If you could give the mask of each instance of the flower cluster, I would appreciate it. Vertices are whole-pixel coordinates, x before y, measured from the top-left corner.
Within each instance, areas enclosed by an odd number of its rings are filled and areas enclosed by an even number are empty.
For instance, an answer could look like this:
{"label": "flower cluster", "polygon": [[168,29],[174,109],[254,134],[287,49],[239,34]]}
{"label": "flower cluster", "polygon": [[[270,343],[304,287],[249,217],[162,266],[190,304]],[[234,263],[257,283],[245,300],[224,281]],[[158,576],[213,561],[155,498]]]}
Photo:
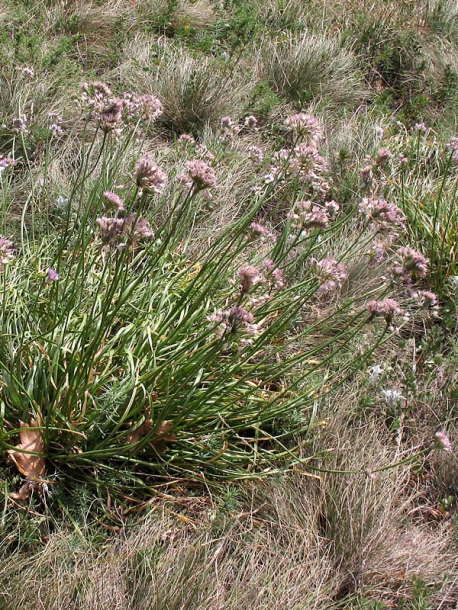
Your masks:
{"label": "flower cluster", "polygon": [[125,209],[124,203],[120,196],[110,191],[104,191],[103,195],[109,207],[113,208],[117,211],[124,211]]}
{"label": "flower cluster", "polygon": [[190,161],[186,162],[184,172],[177,177],[183,184],[189,188],[193,187],[197,192],[208,188],[217,188],[217,182],[215,173],[212,167],[202,160],[195,159]]}
{"label": "flower cluster", "polygon": [[395,316],[400,315],[402,311],[397,301],[390,298],[386,298],[378,302],[374,300],[368,303],[366,307],[370,315],[369,317],[369,321],[373,320],[376,317],[382,317],[386,320],[387,324],[390,324]]}
{"label": "flower cluster", "polygon": [[153,192],[158,194],[162,194],[167,182],[167,176],[156,163],[146,156],[138,161],[135,167],[135,176],[136,184],[140,190],[140,194],[144,192]]}
{"label": "flower cluster", "polygon": [[273,233],[266,227],[260,223],[256,222],[252,222],[250,225],[250,237],[254,239],[259,238],[262,243],[267,241],[276,242],[277,238],[275,234]]}
{"label": "flower cluster", "polygon": [[3,271],[5,265],[7,265],[10,261],[14,259],[13,247],[13,243],[9,240],[3,236],[0,236],[0,271]]}
{"label": "flower cluster", "polygon": [[302,143],[294,147],[289,164],[289,168],[292,174],[299,176],[298,177],[301,182],[314,183],[320,183],[322,176],[327,170],[327,162],[318,152],[317,148],[315,146]]}
{"label": "flower cluster", "polygon": [[12,122],[12,126],[11,128],[13,132],[17,134],[22,133],[28,133],[28,120],[26,115],[24,114],[23,114],[18,117],[13,118]]}
{"label": "flower cluster", "polygon": [[124,218],[116,218],[102,217],[95,219],[99,228],[102,241],[107,247],[115,247],[119,250],[123,249],[128,246],[135,246],[140,240],[145,239],[152,238],[154,234],[146,219],[138,218],[134,213]]}
{"label": "flower cluster", "polygon": [[272,260],[267,258],[263,262],[263,266],[266,270],[267,279],[269,279],[271,283],[273,288],[279,289],[284,287],[284,282],[283,273],[281,269],[277,268]]}
{"label": "flower cluster", "polygon": [[375,161],[375,165],[378,167],[385,164],[387,160],[391,159],[393,156],[389,149],[385,148],[380,148],[378,151]]}
{"label": "flower cluster", "polygon": [[15,160],[10,157],[8,157],[0,156],[0,174],[7,168],[15,165]]}
{"label": "flower cluster", "polygon": [[326,202],[324,206],[317,205],[308,200],[296,202],[294,209],[288,214],[288,217],[303,230],[314,229],[324,230],[328,227],[330,220],[334,218],[338,213],[339,209],[339,205],[334,201]]}
{"label": "flower cluster", "polygon": [[300,113],[289,116],[285,121],[285,125],[291,129],[297,136],[301,137],[306,144],[316,147],[319,145],[323,138],[323,129],[318,119],[314,115],[303,113]]}
{"label": "flower cluster", "polygon": [[17,66],[16,65],[15,70],[19,72],[24,76],[25,76],[30,79],[34,77],[34,71],[32,67],[26,67],[28,66],[20,67],[22,66]]}
{"label": "flower cluster", "polygon": [[178,137],[177,142],[177,144],[185,146],[192,145],[192,146],[196,144],[195,138],[192,135],[188,134],[182,134]]}
{"label": "flower cluster", "polygon": [[[274,154],[268,171],[262,178],[264,185],[275,183],[281,185],[291,178],[295,179],[302,183],[308,195],[316,201],[324,201],[329,190],[332,180],[326,177],[328,168],[326,160],[319,152],[319,146],[323,138],[323,130],[317,118],[310,114],[301,113],[290,116],[285,123],[298,136],[292,148],[283,148]],[[257,165],[262,164],[263,155],[261,150],[257,147],[251,147],[249,151],[250,156]],[[253,188],[257,192],[261,191],[262,187],[258,186]]]}
{"label": "flower cluster", "polygon": [[253,287],[262,282],[263,278],[259,270],[251,265],[243,265],[238,271],[238,276],[241,282],[241,294],[247,294]]}
{"label": "flower cluster", "polygon": [[373,168],[371,164],[367,164],[360,172],[360,175],[363,182],[363,184],[366,188],[369,185],[373,178]]}
{"label": "flower cluster", "polygon": [[221,133],[224,138],[232,139],[239,133],[240,129],[237,125],[232,119],[232,118],[228,116],[224,116],[221,120]]}
{"label": "flower cluster", "polygon": [[413,293],[412,296],[420,301],[420,305],[435,312],[439,311],[439,300],[437,296],[434,292],[426,290],[420,290]]}
{"label": "flower cluster", "polygon": [[448,436],[444,431],[438,431],[434,436],[434,444],[436,449],[441,450],[448,452],[452,452],[452,445]]}
{"label": "flower cluster", "polygon": [[209,321],[217,324],[216,332],[217,336],[222,337],[230,333],[234,334],[240,332],[253,336],[255,336],[260,333],[259,325],[255,324],[253,314],[242,307],[238,306],[235,306],[230,309],[226,310],[219,309],[213,314],[208,317]]}
{"label": "flower cluster", "polygon": [[364,198],[359,206],[359,212],[369,221],[373,222],[376,226],[378,231],[387,231],[396,232],[397,230],[405,228],[405,216],[397,205],[390,203],[383,199],[368,198]]}
{"label": "flower cluster", "polygon": [[402,247],[397,250],[397,258],[394,269],[394,274],[401,279],[404,284],[411,284],[412,280],[418,277],[422,278],[426,276],[428,272],[428,261],[422,253],[408,246],[409,247]]}
{"label": "flower cluster", "polygon": [[328,192],[330,185],[330,180],[326,178],[327,166],[327,162],[319,153],[315,146],[304,143],[300,143],[291,149],[282,149],[273,156],[273,163],[264,177],[264,183],[267,184],[274,182],[282,182],[289,177],[294,177],[309,188],[310,194],[317,200],[323,200]]}
{"label": "flower cluster", "polygon": [[424,122],[419,122],[421,123],[415,123],[414,128],[418,133],[425,133],[429,130],[428,129]]}
{"label": "flower cluster", "polygon": [[60,279],[60,275],[59,274],[55,269],[49,268],[47,271],[47,278],[48,282],[55,282],[59,280]]}
{"label": "flower cluster", "polygon": [[259,166],[262,164],[264,157],[263,151],[257,146],[250,146],[248,149],[249,157],[252,162],[256,165]]}
{"label": "flower cluster", "polygon": [[97,81],[90,84],[84,82],[81,100],[83,108],[88,109],[92,120],[97,126],[105,132],[119,136],[125,127],[133,128],[139,121],[150,122],[155,120],[163,113],[162,104],[155,95],[138,95],[131,93],[125,93],[120,97],[116,97],[106,84]]}
{"label": "flower cluster", "polygon": [[258,128],[258,121],[256,117],[252,115],[245,117],[244,124],[244,126],[248,129],[253,130],[257,130]]}
{"label": "flower cluster", "polygon": [[318,273],[318,279],[320,284],[318,292],[319,295],[328,295],[341,288],[344,282],[348,277],[348,273],[344,264],[331,257],[328,257],[319,261],[313,260],[311,261],[314,263]]}
{"label": "flower cluster", "polygon": [[63,133],[62,125],[63,119],[58,113],[55,112],[51,112],[47,115],[50,120],[51,125],[50,123],[49,129],[53,135],[62,135]]}

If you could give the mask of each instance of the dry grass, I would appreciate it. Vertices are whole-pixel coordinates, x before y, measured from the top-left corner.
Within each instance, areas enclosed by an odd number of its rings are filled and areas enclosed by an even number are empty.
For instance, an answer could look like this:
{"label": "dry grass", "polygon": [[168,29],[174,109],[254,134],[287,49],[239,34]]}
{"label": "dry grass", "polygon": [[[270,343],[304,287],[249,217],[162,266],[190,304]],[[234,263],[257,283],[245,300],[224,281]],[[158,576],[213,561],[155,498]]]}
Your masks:
{"label": "dry grass", "polygon": [[215,20],[215,9],[213,4],[208,0],[197,0],[193,2],[185,0],[179,0],[175,9],[172,14],[171,21],[173,27],[181,27],[187,29],[204,29],[209,27]]}
{"label": "dry grass", "polygon": [[347,102],[353,105],[366,95],[358,76],[356,58],[351,52],[343,49],[337,39],[307,32],[298,37],[289,36],[286,40],[272,40],[266,43],[261,51],[260,72],[271,84],[275,91],[289,100],[303,103],[307,101],[329,99],[338,103]]}
{"label": "dry grass", "polygon": [[[304,472],[244,486],[237,501],[228,496],[213,503],[198,497],[165,500],[136,525],[111,536],[102,547],[77,534],[62,530],[52,535],[44,547],[26,555],[17,554],[4,563],[0,571],[1,592],[5,610],[103,608],[107,610],[177,609],[214,610],[275,608],[279,610],[322,609],[341,608],[341,600],[355,598],[346,608],[357,607],[357,598],[379,600],[386,607],[393,607],[397,600],[412,598],[415,582],[422,581],[429,592],[432,607],[452,608],[457,599],[449,584],[458,575],[450,527],[447,522],[426,522],[418,518],[416,510],[417,493],[411,482],[409,469],[403,466],[376,472],[403,456],[408,447],[394,444],[390,434],[381,432],[379,422],[367,422],[357,428],[349,426],[349,411],[341,408],[340,415],[323,430],[321,442],[334,445],[333,457],[317,467],[354,471],[358,474],[317,473],[314,477]],[[350,392],[341,397],[349,409],[358,396]]]}
{"label": "dry grass", "polygon": [[178,48],[169,50],[166,44],[159,41],[155,44],[141,36],[137,36],[131,43],[124,62],[119,67],[120,78],[124,85],[132,89],[155,94],[160,98],[164,107],[164,112],[160,122],[167,130],[177,133],[201,132],[206,125],[217,126],[222,116],[239,112],[241,102],[250,90],[250,85],[239,76],[222,69],[221,65],[214,59],[207,57],[193,57],[187,50]]}

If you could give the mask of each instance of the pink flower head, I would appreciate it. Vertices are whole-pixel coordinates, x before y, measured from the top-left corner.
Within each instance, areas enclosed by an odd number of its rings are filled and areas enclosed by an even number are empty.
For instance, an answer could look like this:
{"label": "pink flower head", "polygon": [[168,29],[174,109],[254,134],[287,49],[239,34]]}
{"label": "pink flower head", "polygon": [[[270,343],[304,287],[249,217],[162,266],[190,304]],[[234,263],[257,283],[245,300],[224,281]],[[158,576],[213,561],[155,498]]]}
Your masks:
{"label": "pink flower head", "polygon": [[438,450],[442,450],[448,452],[452,452],[452,446],[449,438],[447,434],[442,431],[438,431],[434,436],[434,442],[435,446]]}
{"label": "pink flower head", "polygon": [[399,306],[396,300],[389,298],[379,301],[372,301],[367,304],[366,309],[370,312],[369,322],[375,317],[383,317],[387,323],[391,323],[393,317],[402,313],[402,311]]}
{"label": "pink flower head", "polygon": [[20,72],[25,76],[29,78],[33,78],[34,76],[34,72],[33,68],[25,66],[24,67],[18,66],[16,66],[15,69],[16,70]]}
{"label": "pink flower head", "polygon": [[159,116],[163,114],[163,107],[161,102],[156,96],[152,95],[145,94],[145,95],[140,96],[138,100],[139,112],[141,118],[146,121],[152,121],[156,120]]}
{"label": "pink flower head", "polygon": [[27,129],[28,120],[26,115],[24,114],[23,114],[18,117],[12,119],[12,131],[15,133],[28,133],[28,127]]}
{"label": "pink flower head", "polygon": [[60,278],[60,276],[55,269],[49,268],[47,271],[47,278],[49,282],[54,282],[59,280]]}
{"label": "pink flower head", "polygon": [[277,240],[276,235],[272,233],[269,229],[260,223],[256,222],[252,222],[250,225],[251,235],[254,238],[259,238],[263,243],[268,240],[274,242]]}
{"label": "pink flower head", "polygon": [[153,237],[154,233],[146,219],[138,218],[134,213],[124,218],[111,218],[105,217],[97,218],[96,222],[99,227],[102,241],[106,246],[116,246],[119,250],[127,245],[135,246],[139,240],[147,239]]}
{"label": "pink flower head", "polygon": [[197,192],[208,188],[216,188],[217,186],[216,176],[214,170],[208,164],[201,160],[191,160],[186,163],[184,172],[178,177],[180,181],[189,187],[193,186]]}
{"label": "pink flower head", "polygon": [[255,285],[261,281],[260,273],[258,269],[250,265],[246,265],[241,267],[238,271],[238,275],[241,281],[241,288],[242,294],[248,293]]}
{"label": "pink flower head", "polygon": [[123,202],[119,195],[109,191],[104,191],[103,195],[109,205],[109,207],[112,207],[118,211],[122,211],[126,209]]}
{"label": "pink flower head", "polygon": [[437,296],[434,292],[426,290],[421,290],[416,293],[416,297],[420,300],[423,307],[436,311],[440,310],[439,309],[439,300]]}
{"label": "pink flower head", "polygon": [[0,235],[0,271],[4,270],[4,266],[14,259],[13,246],[13,242],[4,237]]}
{"label": "pink flower head", "polygon": [[368,164],[360,171],[360,175],[363,181],[364,185],[365,185],[369,184],[372,180],[373,176],[373,169],[372,165]]}
{"label": "pink flower head", "polygon": [[328,226],[329,222],[329,216],[326,210],[318,208],[313,210],[310,214],[307,214],[304,218],[304,228],[316,228],[321,230],[325,230]]}
{"label": "pink flower head", "polygon": [[232,119],[232,118],[228,116],[224,116],[221,120],[221,129],[222,135],[230,139],[234,138],[238,133],[240,129],[237,125]]}
{"label": "pink flower head", "polygon": [[259,147],[255,146],[250,146],[248,150],[251,161],[257,165],[261,165],[263,161],[264,156],[262,151]]}
{"label": "pink flower head", "polygon": [[414,128],[417,132],[427,133],[427,127],[424,122],[419,122],[421,123],[415,123]]}
{"label": "pink flower head", "polygon": [[274,262],[270,259],[266,258],[263,262],[263,266],[269,273],[273,286],[277,289],[284,287],[284,283],[283,274],[282,270],[276,267]]}
{"label": "pink flower head", "polygon": [[259,334],[259,325],[255,324],[253,314],[242,307],[238,306],[234,306],[229,310],[224,310],[218,309],[214,314],[210,315],[207,319],[218,326],[214,329],[216,333],[221,339],[229,333],[234,334],[241,331],[253,336]]}
{"label": "pink flower head", "polygon": [[306,142],[317,144],[323,139],[323,130],[319,121],[316,117],[310,114],[303,113],[299,113],[290,116],[285,120],[285,125],[293,130],[298,135],[303,137]]}
{"label": "pink flower head", "polygon": [[337,262],[337,260],[331,257],[315,262],[318,269],[320,286],[319,293],[322,294],[327,294],[341,287],[343,283],[348,277],[348,273],[344,264]]}
{"label": "pink flower head", "polygon": [[393,156],[391,152],[386,148],[380,148],[378,151],[377,156],[375,161],[375,165],[378,167],[382,165],[389,159]]}
{"label": "pink flower head", "polygon": [[394,204],[388,202],[383,199],[364,198],[359,206],[359,212],[368,220],[373,222],[378,226],[379,230],[396,229],[405,227],[405,217],[402,211]]}
{"label": "pink flower head", "polygon": [[178,144],[189,145],[193,145],[196,143],[195,139],[192,135],[188,134],[182,134],[178,137],[177,142]]}
{"label": "pink flower head", "polygon": [[123,235],[124,221],[123,219],[104,217],[96,218],[96,222],[99,228],[101,237],[103,243],[110,246],[118,244],[121,240]]}
{"label": "pink flower head", "polygon": [[110,88],[105,84],[99,81],[90,84],[86,83],[83,84],[83,92],[81,98],[82,106],[86,109],[90,111],[90,118],[96,125],[106,133],[112,133],[117,136],[122,132],[123,124],[123,101],[113,95]]}
{"label": "pink flower head", "polygon": [[340,208],[339,204],[333,200],[325,203],[325,207],[329,215],[332,219],[336,217],[338,215]]}
{"label": "pink flower head", "polygon": [[10,157],[5,157],[1,156],[0,159],[0,173],[4,171],[7,168],[15,165],[16,164],[15,160]]}
{"label": "pink flower head", "polygon": [[400,277],[407,282],[414,277],[425,277],[428,272],[428,261],[424,255],[420,252],[411,247],[402,247],[397,250],[398,261],[395,266],[394,271],[395,275]]}
{"label": "pink flower head", "polygon": [[251,115],[246,117],[244,123],[247,128],[252,129],[256,129],[258,126],[258,122],[256,117]]}
{"label": "pink flower head", "polygon": [[161,195],[166,185],[167,179],[166,175],[157,164],[149,158],[145,157],[138,161],[135,167],[135,177],[137,186],[141,189],[142,192],[154,192]]}
{"label": "pink flower head", "polygon": [[245,309],[241,307],[235,306],[237,307],[232,307],[229,313],[229,317],[231,321],[232,321],[236,324],[240,324],[242,322],[251,324],[254,320],[253,314],[249,312]]}
{"label": "pink flower head", "polygon": [[92,118],[97,125],[106,133],[113,132],[117,134],[121,132],[123,126],[122,107],[122,101],[116,98],[110,101],[103,107],[99,110],[94,110]]}
{"label": "pink flower head", "polygon": [[328,227],[329,221],[329,214],[327,209],[315,205],[310,201],[305,200],[296,202],[295,209],[290,212],[288,216],[293,222],[293,224],[298,224],[303,229],[312,229],[314,228],[324,230]]}

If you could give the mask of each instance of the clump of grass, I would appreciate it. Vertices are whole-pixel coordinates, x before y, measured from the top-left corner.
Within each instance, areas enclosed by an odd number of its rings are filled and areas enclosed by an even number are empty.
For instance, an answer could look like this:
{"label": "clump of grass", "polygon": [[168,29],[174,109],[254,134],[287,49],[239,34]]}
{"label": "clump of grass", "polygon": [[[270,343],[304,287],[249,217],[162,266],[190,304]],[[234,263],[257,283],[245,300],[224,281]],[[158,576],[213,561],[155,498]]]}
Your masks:
{"label": "clump of grass", "polygon": [[344,49],[338,40],[325,36],[306,32],[299,37],[289,36],[284,39],[274,39],[265,44],[261,50],[260,67],[261,72],[270,83],[274,90],[287,99],[301,105],[312,100],[330,100],[341,103],[355,104],[364,97],[365,92],[359,77],[356,59],[352,52]]}
{"label": "clump of grass", "polygon": [[[316,372],[315,354],[322,352],[326,364],[364,327],[367,315],[362,302],[339,301],[339,292],[348,275],[343,261],[326,255],[319,244],[319,231],[332,228],[339,205],[326,203],[325,160],[317,153],[323,129],[315,117],[302,114],[292,116],[285,124],[296,136],[293,147],[271,157],[273,180],[261,180],[255,191],[247,190],[235,219],[212,234],[200,251],[190,244],[193,233],[207,223],[218,196],[218,172],[222,165],[208,149],[194,144],[198,158],[183,156],[168,178],[154,158],[144,156],[131,166],[140,125],[150,132],[151,121],[159,119],[163,106],[155,96],[127,94],[117,98],[104,83],[85,84],[82,101],[88,121],[80,136],[78,166],[70,179],[68,196],[58,212],[46,197],[52,189],[49,158],[59,150],[59,140],[50,139],[40,186],[25,200],[15,251],[9,239],[2,239],[3,280],[10,288],[4,292],[1,342],[3,421],[3,446],[27,480],[17,497],[21,498],[33,487],[31,481],[42,478],[46,463],[51,478],[85,481],[119,495],[146,492],[152,480],[173,474],[204,480],[207,475],[224,479],[273,471],[294,454],[286,445],[289,421],[308,420],[308,406],[323,384]],[[286,187],[292,193],[299,180],[305,193],[320,189],[320,203],[307,205],[303,200],[286,216],[277,205],[269,206]],[[217,140],[230,150],[240,129],[226,116]],[[312,319],[305,303],[323,300],[332,303],[326,314]],[[369,351],[387,335],[388,325],[381,324]],[[14,152],[5,162],[5,177],[15,173]],[[5,212],[10,205],[9,181],[2,181]],[[271,216],[271,230],[258,223],[263,208],[265,221]],[[350,374],[346,366],[333,379]],[[358,241],[343,254],[355,253]],[[246,131],[257,129],[253,117]],[[350,368],[366,357],[363,351]],[[27,449],[38,456],[27,458]]]}
{"label": "clump of grass", "polygon": [[435,0],[432,2],[428,2],[425,7],[422,16],[422,25],[439,36],[448,38],[452,42],[458,42],[458,10],[456,4],[450,0]]}
{"label": "clump of grass", "polygon": [[183,28],[186,30],[196,30],[208,28],[215,21],[215,9],[212,3],[207,0],[198,0],[194,2],[190,2],[186,0],[179,0],[175,9],[171,17],[171,23],[172,27]]}
{"label": "clump of grass", "polygon": [[454,202],[457,187],[456,172],[456,145],[454,137],[448,144],[439,140],[435,132],[423,123],[418,123],[407,129],[397,126],[387,130],[386,141],[380,141],[380,145],[388,144],[393,153],[393,162],[386,164],[380,177],[385,186],[376,186],[376,179],[372,186],[385,192],[385,196],[398,203],[410,221],[406,225],[409,242],[422,249],[429,259],[432,273],[430,282],[439,292],[443,291],[445,278],[457,274],[457,257],[454,238],[457,224]]}
{"label": "clump of grass", "polygon": [[248,92],[249,86],[236,73],[235,75],[215,59],[191,55],[187,50],[178,48],[170,51],[166,49],[159,50],[159,57],[154,55],[152,47],[139,37],[134,45],[135,49],[138,45],[144,47],[141,53],[141,60],[129,49],[129,59],[120,68],[123,82],[134,88],[157,94],[161,99],[164,109],[160,123],[168,130],[177,134],[190,132],[196,134],[200,133],[207,125],[216,126],[224,115],[233,115]]}

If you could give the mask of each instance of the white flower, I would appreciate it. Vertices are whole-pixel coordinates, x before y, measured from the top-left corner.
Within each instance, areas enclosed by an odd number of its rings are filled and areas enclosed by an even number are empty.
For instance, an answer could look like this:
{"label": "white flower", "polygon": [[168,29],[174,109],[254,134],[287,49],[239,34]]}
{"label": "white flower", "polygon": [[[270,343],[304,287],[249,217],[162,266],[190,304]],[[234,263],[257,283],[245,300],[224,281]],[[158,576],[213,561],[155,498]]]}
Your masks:
{"label": "white flower", "polygon": [[401,393],[401,392],[395,389],[384,389],[386,390],[382,390],[382,394],[385,400],[389,406],[395,406],[404,398]]}
{"label": "white flower", "polygon": [[380,365],[375,365],[369,369],[369,379],[371,383],[375,382],[383,375],[384,371],[383,367]]}

